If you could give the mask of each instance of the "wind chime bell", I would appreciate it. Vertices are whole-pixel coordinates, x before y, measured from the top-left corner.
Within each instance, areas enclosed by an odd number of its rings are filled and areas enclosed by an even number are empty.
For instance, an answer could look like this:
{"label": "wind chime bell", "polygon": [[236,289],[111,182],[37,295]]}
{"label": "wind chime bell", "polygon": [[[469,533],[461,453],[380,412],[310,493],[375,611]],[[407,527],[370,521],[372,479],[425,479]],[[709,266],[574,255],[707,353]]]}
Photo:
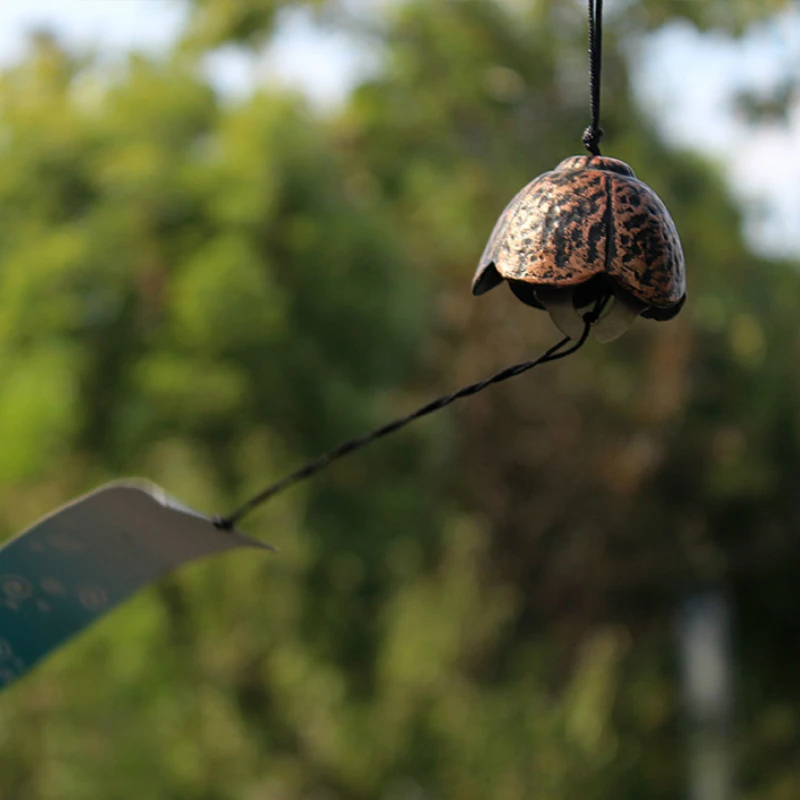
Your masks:
{"label": "wind chime bell", "polygon": [[591,329],[593,337],[605,343],[623,334],[638,316],[665,322],[678,314],[686,298],[684,258],[677,230],[665,205],[649,187],[637,179],[631,167],[621,160],[595,155],[568,157],[555,168],[532,181],[515,196],[496,224],[482,256],[472,284],[473,295],[481,295],[506,280],[516,297],[530,306],[548,311],[556,326],[568,337],[579,340],[585,329],[584,314],[607,300]]}

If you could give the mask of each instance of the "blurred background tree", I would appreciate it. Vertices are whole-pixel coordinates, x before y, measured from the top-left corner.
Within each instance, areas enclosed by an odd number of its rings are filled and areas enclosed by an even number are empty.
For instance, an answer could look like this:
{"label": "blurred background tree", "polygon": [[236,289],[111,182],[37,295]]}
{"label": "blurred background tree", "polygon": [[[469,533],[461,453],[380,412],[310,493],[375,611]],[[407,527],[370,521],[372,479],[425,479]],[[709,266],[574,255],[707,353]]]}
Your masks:
{"label": "blurred background tree", "polygon": [[[0,703],[0,796],[4,800],[124,798],[294,798],[508,800],[515,798],[674,798],[683,794],[686,772],[672,621],[684,594],[709,585],[725,592],[735,613],[738,714],[735,739],[741,797],[794,800],[800,790],[796,619],[792,603],[800,558],[793,540],[800,504],[793,490],[800,463],[800,383],[792,369],[800,291],[795,264],[759,259],[743,245],[739,212],[714,166],[668,147],[631,92],[630,44],[675,18],[739,33],[786,3],[654,1],[610,6],[606,20],[603,152],[625,159],[664,199],[681,230],[689,271],[689,300],[679,319],[669,324],[639,322],[625,338],[506,384],[374,447],[267,505],[244,526],[282,548],[277,559],[236,554],[192,567],[139,596],[7,692]],[[0,76],[0,355],[6,376],[0,387],[0,515],[9,536],[49,508],[111,477],[144,473],[205,512],[224,510],[302,459],[442,392],[540,352],[558,337],[547,320],[501,290],[476,300],[468,293],[471,274],[496,217],[520,186],[576,151],[587,119],[584,3],[401,0],[365,18],[334,2],[195,0],[182,35],[165,57],[131,56],[121,71],[105,68],[43,33],[33,38],[26,59]],[[268,85],[237,102],[213,92],[200,65],[218,47],[262,48],[282,9],[303,6],[379,46],[380,64],[340,109],[324,115],[293,93]]]}

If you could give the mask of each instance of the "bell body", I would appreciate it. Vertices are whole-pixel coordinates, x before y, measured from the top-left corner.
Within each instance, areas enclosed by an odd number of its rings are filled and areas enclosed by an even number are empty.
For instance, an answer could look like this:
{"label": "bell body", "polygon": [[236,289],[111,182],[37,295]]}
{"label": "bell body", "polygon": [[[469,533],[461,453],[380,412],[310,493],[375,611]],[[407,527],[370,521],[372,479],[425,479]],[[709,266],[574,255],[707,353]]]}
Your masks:
{"label": "bell body", "polygon": [[549,310],[557,324],[568,336],[581,335],[585,326],[578,312],[593,302],[603,292],[613,297],[613,308],[596,324],[595,337],[606,341],[623,333],[638,314],[660,320],[670,319],[681,309],[686,293],[684,258],[679,237],[668,211],[656,194],[636,177],[630,166],[616,159],[589,155],[567,158],[552,171],[539,176],[520,191],[499,218],[483,254],[473,282],[473,294],[480,295],[505,280],[520,299],[533,306]]}

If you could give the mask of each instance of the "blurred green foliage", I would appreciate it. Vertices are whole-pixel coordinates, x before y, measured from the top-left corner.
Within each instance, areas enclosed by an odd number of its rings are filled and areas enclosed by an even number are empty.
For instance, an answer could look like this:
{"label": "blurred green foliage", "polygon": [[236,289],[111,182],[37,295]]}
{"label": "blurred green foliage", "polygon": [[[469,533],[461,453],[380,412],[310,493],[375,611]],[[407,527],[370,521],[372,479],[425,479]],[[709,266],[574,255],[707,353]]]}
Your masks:
{"label": "blurred green foliage", "polygon": [[[625,338],[498,387],[366,451],[263,507],[244,527],[281,547],[278,558],[237,554],[196,565],[140,594],[0,698],[0,796],[1,800],[378,798],[670,800],[683,794],[685,770],[672,626],[676,602],[692,587],[718,585],[732,601],[736,620],[739,779],[743,798],[794,800],[800,792],[797,585],[795,476],[800,473],[800,377],[795,369],[800,283],[794,264],[761,261],[742,244],[739,214],[715,168],[694,156],[670,150],[634,103],[625,53],[632,42],[675,18],[735,32],[786,5],[753,0],[655,1],[609,9],[604,76],[604,152],[627,160],[668,204],[682,234],[689,267],[689,303],[672,324],[638,323]],[[283,7],[325,3],[195,0],[183,36],[165,57],[130,56],[123,69],[104,68],[39,34],[24,61],[0,75],[0,523],[8,536],[60,502],[111,477],[143,473],[207,513],[227,509],[304,458],[418,403],[543,349],[557,338],[548,321],[501,290],[477,301],[468,293],[472,271],[497,214],[524,183],[577,150],[587,118],[583,3],[408,0],[388,5],[363,33],[382,46],[380,67],[337,112],[324,116],[293,94],[267,84],[241,102],[217,96],[203,77],[202,58],[216,46],[262,46]],[[326,19],[356,29],[352,15],[330,2]]]}

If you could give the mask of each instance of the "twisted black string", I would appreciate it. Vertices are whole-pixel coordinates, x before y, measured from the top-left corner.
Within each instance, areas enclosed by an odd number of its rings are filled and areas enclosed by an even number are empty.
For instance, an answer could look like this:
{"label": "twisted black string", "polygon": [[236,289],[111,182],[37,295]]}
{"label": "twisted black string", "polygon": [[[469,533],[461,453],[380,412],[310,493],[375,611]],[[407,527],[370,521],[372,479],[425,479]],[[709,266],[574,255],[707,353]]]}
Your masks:
{"label": "twisted black string", "polygon": [[564,338],[538,358],[509,367],[490,377],[432,401],[406,416],[394,420],[366,434],[346,441],[299,468],[255,495],[227,516],[215,518],[214,523],[217,528],[229,530],[245,515],[278,493],[324,469],[334,461],[404,427],[415,420],[439,410],[462,398],[476,394],[491,385],[519,375],[538,365],[563,358],[577,351],[587,340],[592,323],[598,319],[609,297],[598,298],[594,308],[583,316],[585,326],[581,337],[570,347],[563,349],[571,340],[569,336]]}
{"label": "twisted black string", "polygon": [[587,127],[583,134],[582,141],[587,150],[594,156],[600,156],[599,143],[604,131],[599,126],[600,115],[602,54],[602,26],[603,0],[588,0],[589,71],[591,124]]}

